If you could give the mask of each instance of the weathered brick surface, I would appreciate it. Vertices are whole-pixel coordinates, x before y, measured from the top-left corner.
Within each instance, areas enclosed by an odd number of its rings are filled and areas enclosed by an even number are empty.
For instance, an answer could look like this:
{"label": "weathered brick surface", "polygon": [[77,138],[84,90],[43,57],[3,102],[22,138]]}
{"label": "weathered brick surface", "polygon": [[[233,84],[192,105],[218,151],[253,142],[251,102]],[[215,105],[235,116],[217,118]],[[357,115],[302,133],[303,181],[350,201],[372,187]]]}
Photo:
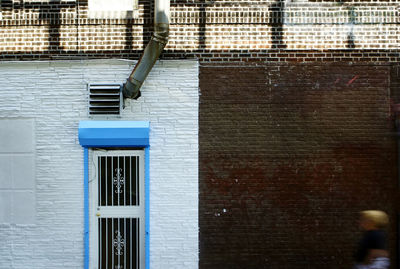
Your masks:
{"label": "weathered brick surface", "polygon": [[[356,219],[358,211],[369,208],[378,208],[388,211],[394,221],[397,209],[396,170],[396,148],[390,112],[390,96],[388,90],[391,69],[387,66],[359,65],[294,64],[281,66],[269,65],[257,67],[217,67],[210,65],[201,69],[200,78],[201,99],[200,108],[200,268],[351,268],[351,256],[358,235]],[[395,262],[396,238],[395,220],[390,228],[390,247]]]}
{"label": "weathered brick surface", "polygon": [[[350,1],[292,1],[274,0],[262,1],[194,1],[171,1],[171,13],[170,40],[162,56],[167,59],[186,58],[199,58],[200,62],[208,62],[301,61],[366,61],[395,62],[399,60],[398,51],[400,47],[399,38],[399,9],[397,1],[354,0]],[[152,13],[153,7],[153,0],[139,0],[139,17],[132,19],[97,19],[89,18],[87,1],[66,1],[38,2],[9,0],[2,1],[1,8],[2,18],[0,22],[0,58],[5,59],[47,59],[57,57],[88,57],[92,58],[119,57],[137,59],[148,41],[153,27]]]}

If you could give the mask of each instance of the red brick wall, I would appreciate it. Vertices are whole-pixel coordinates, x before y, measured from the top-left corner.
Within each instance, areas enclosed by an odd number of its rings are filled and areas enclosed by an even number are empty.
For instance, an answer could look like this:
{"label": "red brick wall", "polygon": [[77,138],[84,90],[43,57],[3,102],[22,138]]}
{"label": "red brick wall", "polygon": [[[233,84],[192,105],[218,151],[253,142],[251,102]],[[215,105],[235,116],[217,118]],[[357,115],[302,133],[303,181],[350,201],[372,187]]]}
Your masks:
{"label": "red brick wall", "polygon": [[[390,78],[390,67],[369,65],[291,64],[252,67],[229,66],[221,67],[210,65],[201,67],[200,82],[201,95],[200,109],[200,268],[333,268],[351,268],[352,251],[359,235],[357,228],[357,211],[376,208],[388,211],[394,220],[397,212],[396,147],[390,111],[390,96],[388,90]],[[396,251],[395,220],[390,229],[390,246],[395,263]]]}

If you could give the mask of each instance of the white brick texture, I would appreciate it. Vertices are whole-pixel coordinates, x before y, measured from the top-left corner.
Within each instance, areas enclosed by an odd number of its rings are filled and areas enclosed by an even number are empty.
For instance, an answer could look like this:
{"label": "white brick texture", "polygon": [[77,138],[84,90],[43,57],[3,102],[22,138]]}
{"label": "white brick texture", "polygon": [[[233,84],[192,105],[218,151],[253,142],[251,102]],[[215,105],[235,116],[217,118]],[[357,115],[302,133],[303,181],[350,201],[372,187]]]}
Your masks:
{"label": "white brick texture", "polygon": [[[129,75],[136,62],[124,60],[83,60],[77,61],[21,62],[0,62],[0,120],[16,121],[23,119],[32,119],[34,123],[34,154],[33,169],[35,178],[33,197],[24,197],[34,204],[35,210],[26,213],[31,221],[19,223],[6,216],[13,213],[4,210],[0,219],[0,268],[14,269],[25,268],[83,268],[84,251],[83,242],[83,149],[78,142],[78,125],[80,120],[89,120],[87,112],[87,84],[103,82],[123,83]],[[127,100],[121,117],[108,119],[115,120],[150,121],[150,269],[198,268],[198,62],[193,60],[161,61],[156,64],[142,87],[142,97],[137,100]],[[10,200],[11,194],[21,191],[10,188],[6,195],[0,195],[0,202]],[[25,212],[24,206],[15,201],[18,212]],[[14,139],[10,139],[10,143],[19,142]],[[7,162],[7,157],[0,160]]]}

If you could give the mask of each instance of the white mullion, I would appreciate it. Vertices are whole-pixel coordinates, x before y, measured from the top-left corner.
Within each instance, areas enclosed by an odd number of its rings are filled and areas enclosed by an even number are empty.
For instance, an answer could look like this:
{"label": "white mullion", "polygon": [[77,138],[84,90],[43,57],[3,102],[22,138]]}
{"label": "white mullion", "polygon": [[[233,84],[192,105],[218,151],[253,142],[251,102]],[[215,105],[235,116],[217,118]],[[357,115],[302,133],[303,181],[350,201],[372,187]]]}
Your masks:
{"label": "white mullion", "polygon": [[145,161],[145,153],[146,152],[142,151],[141,158],[139,158],[140,162],[138,177],[138,179],[139,183],[138,183],[140,191],[139,190],[140,196],[139,201],[141,201],[140,204],[140,212],[138,221],[139,223],[138,242],[138,255],[140,256],[140,260],[139,267],[143,269],[145,266],[145,259],[143,254],[145,254],[145,197]]}

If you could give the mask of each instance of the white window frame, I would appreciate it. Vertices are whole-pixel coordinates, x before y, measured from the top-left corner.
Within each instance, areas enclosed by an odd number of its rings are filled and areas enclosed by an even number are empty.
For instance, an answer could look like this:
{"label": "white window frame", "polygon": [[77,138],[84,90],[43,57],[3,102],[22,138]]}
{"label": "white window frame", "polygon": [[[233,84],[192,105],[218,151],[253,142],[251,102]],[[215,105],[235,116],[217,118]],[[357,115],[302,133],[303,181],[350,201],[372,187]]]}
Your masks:
{"label": "white window frame", "polygon": [[113,1],[107,0],[88,0],[88,14],[89,18],[98,19],[121,19],[138,18],[139,16],[138,4],[138,0],[117,0]]}
{"label": "white window frame", "polygon": [[[89,224],[90,228],[89,233],[90,246],[89,261],[89,269],[98,269],[98,263],[99,257],[98,252],[99,248],[98,227],[98,219],[101,218],[123,217],[130,218],[139,218],[139,254],[140,260],[139,269],[145,269],[145,198],[145,150],[91,150],[89,157],[91,161],[89,172]],[[104,156],[132,156],[139,156],[139,206],[98,206],[98,177],[97,173],[98,169],[98,158]]]}

